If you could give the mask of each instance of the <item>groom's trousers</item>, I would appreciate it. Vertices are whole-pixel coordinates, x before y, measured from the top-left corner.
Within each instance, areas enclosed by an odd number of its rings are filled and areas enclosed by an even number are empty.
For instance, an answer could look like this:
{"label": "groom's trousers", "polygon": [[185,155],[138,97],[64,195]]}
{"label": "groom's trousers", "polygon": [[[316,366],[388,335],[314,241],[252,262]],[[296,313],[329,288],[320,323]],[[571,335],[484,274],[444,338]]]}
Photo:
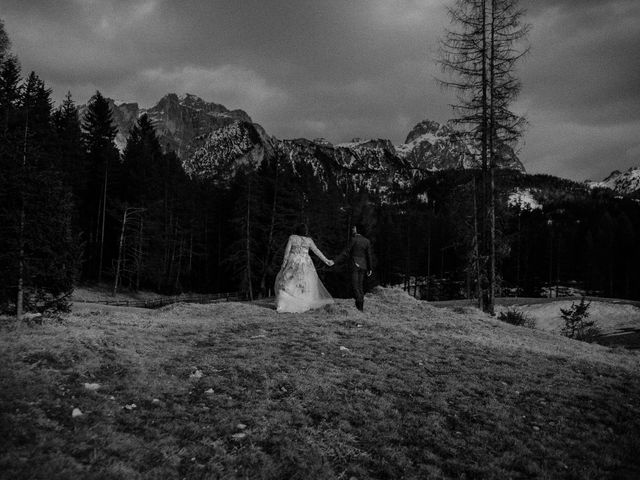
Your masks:
{"label": "groom's trousers", "polygon": [[352,286],[354,293],[355,302],[356,306],[359,310],[363,310],[364,300],[364,286],[365,270],[357,268],[352,270]]}

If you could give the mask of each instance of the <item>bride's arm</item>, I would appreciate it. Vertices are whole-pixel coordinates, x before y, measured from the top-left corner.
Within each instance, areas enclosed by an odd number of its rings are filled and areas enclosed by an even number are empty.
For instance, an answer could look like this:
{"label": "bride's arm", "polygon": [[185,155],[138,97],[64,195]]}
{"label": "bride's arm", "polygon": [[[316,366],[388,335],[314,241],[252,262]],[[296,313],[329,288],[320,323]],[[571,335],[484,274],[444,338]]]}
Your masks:
{"label": "bride's arm", "polygon": [[313,240],[311,240],[310,248],[324,263],[332,267],[333,263],[333,262],[325,257],[322,252],[318,249]]}
{"label": "bride's arm", "polygon": [[292,240],[291,236],[290,236],[286,245],[282,263],[282,268],[284,267],[286,263],[289,256],[290,251],[292,242]]}

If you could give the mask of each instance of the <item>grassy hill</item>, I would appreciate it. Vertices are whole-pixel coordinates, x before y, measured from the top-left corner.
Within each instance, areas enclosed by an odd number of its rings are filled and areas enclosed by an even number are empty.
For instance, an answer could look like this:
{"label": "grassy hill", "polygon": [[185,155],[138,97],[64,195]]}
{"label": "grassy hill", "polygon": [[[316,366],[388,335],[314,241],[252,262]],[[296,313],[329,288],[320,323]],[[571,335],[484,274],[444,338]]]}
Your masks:
{"label": "grassy hill", "polygon": [[[267,306],[242,303],[203,305],[180,304],[154,311],[84,305],[59,321],[30,326],[3,319],[0,340],[0,477],[19,478],[189,478],[340,479],[517,478],[634,479],[640,477],[640,353],[571,341],[553,334],[504,324],[469,308],[438,309],[395,290],[380,289],[367,298],[365,313],[359,313],[347,299],[315,312],[279,315]],[[83,414],[71,416],[76,407]]]}

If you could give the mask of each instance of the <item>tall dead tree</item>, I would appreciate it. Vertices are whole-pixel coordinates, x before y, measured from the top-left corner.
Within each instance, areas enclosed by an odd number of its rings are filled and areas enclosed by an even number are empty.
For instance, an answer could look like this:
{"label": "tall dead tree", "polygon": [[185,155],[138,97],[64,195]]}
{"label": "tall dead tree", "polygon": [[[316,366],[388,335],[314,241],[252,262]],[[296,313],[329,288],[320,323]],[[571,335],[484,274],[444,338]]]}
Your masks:
{"label": "tall dead tree", "polygon": [[441,43],[440,64],[443,70],[451,75],[452,80],[439,82],[444,86],[458,91],[458,103],[452,105],[457,116],[453,121],[466,127],[469,133],[478,144],[483,184],[478,196],[479,220],[478,239],[473,240],[479,247],[477,262],[481,266],[477,270],[477,281],[483,291],[479,299],[481,308],[488,313],[494,313],[496,282],[496,253],[495,172],[498,158],[504,145],[515,144],[522,134],[525,120],[511,111],[510,107],[520,91],[521,85],[515,74],[515,64],[527,53],[528,48],[517,49],[518,45],[526,36],[531,26],[522,23],[523,10],[518,7],[518,0],[456,0],[448,12],[454,29],[447,31],[445,38]]}
{"label": "tall dead tree", "polygon": [[248,189],[246,209],[246,225],[245,223],[246,231],[245,245],[246,249],[246,275],[249,298],[249,300],[253,301],[252,277],[251,264],[252,257],[251,244],[251,225],[252,215],[251,211],[252,187],[251,177],[249,174],[248,179]]}
{"label": "tall dead tree", "polygon": [[[146,210],[143,208],[125,207],[123,213],[121,232],[119,242],[118,254],[116,262],[114,284],[112,292],[112,296],[115,297],[120,283],[121,271],[124,260],[125,237],[127,230],[128,222],[130,222],[133,216],[140,215]],[[140,219],[138,224],[142,225],[142,219]]]}
{"label": "tall dead tree", "polygon": [[269,296],[270,290],[266,285],[267,278],[273,258],[274,246],[274,235],[278,210],[279,178],[279,171],[280,167],[279,162],[279,158],[276,157],[274,171],[273,192],[267,242],[267,247],[262,267],[262,271],[260,285],[260,295]]}

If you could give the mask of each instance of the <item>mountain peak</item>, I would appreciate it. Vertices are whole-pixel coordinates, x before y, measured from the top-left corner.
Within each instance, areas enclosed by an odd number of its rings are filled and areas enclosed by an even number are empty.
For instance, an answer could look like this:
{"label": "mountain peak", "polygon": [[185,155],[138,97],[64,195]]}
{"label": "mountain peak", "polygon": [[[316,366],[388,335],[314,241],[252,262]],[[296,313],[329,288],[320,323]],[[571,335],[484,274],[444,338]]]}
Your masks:
{"label": "mountain peak", "polygon": [[602,181],[598,182],[587,181],[586,183],[593,188],[607,188],[612,190],[621,195],[637,195],[640,190],[640,167],[631,167],[624,173],[618,170],[615,170]]}
{"label": "mountain peak", "polygon": [[192,94],[187,93],[177,98],[180,104],[186,107],[198,110],[202,110],[208,113],[221,114],[229,112],[229,111],[225,106],[211,102],[206,102],[201,98],[197,96]]}
{"label": "mountain peak", "polygon": [[604,183],[608,182],[613,181],[623,173],[618,170],[613,170],[603,181]]}
{"label": "mountain peak", "polygon": [[[427,119],[416,124],[408,135],[404,144],[395,146],[397,154],[422,169],[431,170],[478,168],[478,149],[475,141],[464,132],[457,130],[451,122],[443,124]],[[497,151],[497,163],[498,167],[524,171],[524,167],[511,147],[502,144]]]}
{"label": "mountain peak", "polygon": [[426,119],[415,125],[408,135],[405,141],[405,144],[409,144],[420,137],[429,136],[434,137],[448,135],[452,131],[447,125],[441,125],[440,123]]}

